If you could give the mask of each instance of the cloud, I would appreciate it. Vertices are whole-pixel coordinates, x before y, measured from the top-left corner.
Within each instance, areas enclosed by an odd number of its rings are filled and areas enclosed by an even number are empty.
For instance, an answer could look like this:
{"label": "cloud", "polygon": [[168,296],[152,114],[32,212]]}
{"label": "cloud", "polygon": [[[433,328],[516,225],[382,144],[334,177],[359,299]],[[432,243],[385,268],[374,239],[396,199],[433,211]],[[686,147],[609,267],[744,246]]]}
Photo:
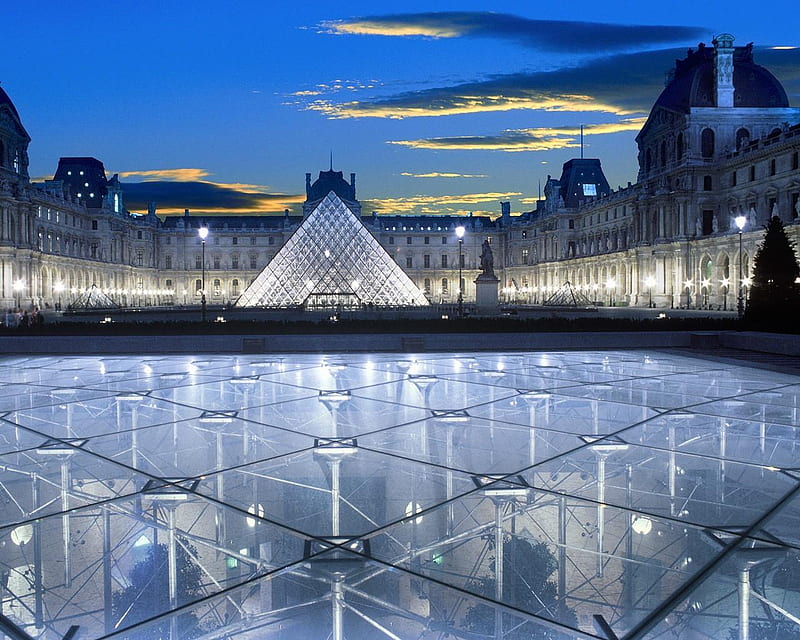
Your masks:
{"label": "cloud", "polygon": [[130,211],[141,212],[146,211],[150,202],[156,202],[158,214],[167,215],[182,212],[187,208],[196,213],[262,214],[267,213],[281,213],[287,208],[294,210],[298,204],[304,202],[306,195],[296,194],[283,194],[256,192],[241,190],[230,184],[218,184],[207,182],[146,181],[135,183],[123,183],[123,198],[126,206]]}
{"label": "cloud", "polygon": [[174,169],[140,170],[130,171],[123,171],[118,173],[120,180],[135,177],[142,178],[146,181],[172,181],[187,182],[198,181],[211,174],[207,170],[196,168],[176,168]]}
{"label": "cloud", "polygon": [[[557,128],[536,128],[508,130],[494,136],[462,136],[429,138],[427,139],[390,141],[387,143],[417,149],[444,150],[484,150],[512,152],[535,151],[543,151],[579,147],[580,126],[574,126]],[[626,118],[617,122],[585,125],[584,136],[609,134],[627,131],[638,131],[645,123],[646,117]]]}
{"label": "cloud", "polygon": [[538,50],[567,51],[574,53],[589,53],[628,50],[674,42],[691,41],[703,37],[708,30],[697,27],[675,26],[628,25],[572,21],[537,20],[509,14],[488,12],[428,12],[367,17],[323,22],[317,28],[324,33],[339,35],[371,35],[404,37],[415,36],[438,38],[476,37],[509,40]]}
{"label": "cloud", "polygon": [[[577,66],[553,70],[499,75],[488,79],[449,86],[422,89],[369,100],[340,102],[318,98],[304,108],[318,111],[330,118],[399,118],[445,116],[460,114],[515,110],[558,111],[589,113],[606,113],[625,116],[647,112],[663,88],[664,73],[674,66],[675,59],[685,57],[685,49],[662,50],[620,54],[594,59]],[[772,50],[772,54],[787,54],[792,52]]]}
{"label": "cloud", "polygon": [[467,174],[444,172],[414,173],[408,172],[401,172],[401,176],[417,178],[487,178],[488,174]]}
{"label": "cloud", "polygon": [[[477,211],[480,205],[491,202],[498,203],[519,196],[521,192],[487,192],[455,195],[416,195],[403,197],[376,199],[372,199],[362,203],[364,211],[375,211],[383,215],[407,215],[411,214],[448,215],[461,215]],[[499,215],[499,204],[498,209],[497,215]]]}

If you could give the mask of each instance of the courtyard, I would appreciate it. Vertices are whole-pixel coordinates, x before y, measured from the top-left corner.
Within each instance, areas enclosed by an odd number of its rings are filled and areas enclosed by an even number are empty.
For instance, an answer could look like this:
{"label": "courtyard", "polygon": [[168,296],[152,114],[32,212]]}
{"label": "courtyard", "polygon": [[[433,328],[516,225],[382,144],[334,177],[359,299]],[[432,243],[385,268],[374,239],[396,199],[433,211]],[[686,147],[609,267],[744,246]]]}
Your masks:
{"label": "courtyard", "polygon": [[800,377],[666,350],[621,351],[121,356],[5,356],[1,376],[0,476],[2,611],[7,637],[63,638],[76,629],[85,638],[508,638],[682,638],[758,638],[762,629],[796,635],[800,600],[800,472],[797,468]]}

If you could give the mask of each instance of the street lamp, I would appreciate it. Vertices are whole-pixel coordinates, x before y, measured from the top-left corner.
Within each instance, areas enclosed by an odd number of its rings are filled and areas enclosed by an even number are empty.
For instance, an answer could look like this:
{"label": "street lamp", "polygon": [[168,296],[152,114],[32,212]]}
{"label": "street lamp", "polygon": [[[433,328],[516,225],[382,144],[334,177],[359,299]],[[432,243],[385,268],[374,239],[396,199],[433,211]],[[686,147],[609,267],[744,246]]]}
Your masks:
{"label": "street lamp", "polygon": [[613,291],[616,285],[616,282],[614,278],[609,277],[606,282],[606,287],[609,293],[609,307],[613,306]]}
{"label": "street lamp", "polygon": [[205,243],[209,231],[207,227],[204,225],[199,228],[198,233],[201,240],[202,250],[202,261],[201,266],[202,270],[201,287],[201,313],[202,321],[206,322],[206,305],[205,282]]}
{"label": "street lamp", "polygon": [[652,289],[654,285],[655,287],[656,281],[653,276],[649,276],[645,278],[644,283],[648,290],[649,297],[648,308],[653,308],[652,297]]}
{"label": "street lamp", "polygon": [[54,286],[54,290],[58,297],[58,305],[57,310],[60,311],[62,303],[61,296],[62,293],[65,289],[65,285],[61,282],[57,282]]}
{"label": "street lamp", "polygon": [[12,287],[16,295],[16,303],[17,301],[16,307],[19,308],[21,307],[21,293],[25,286],[23,279],[19,279],[13,282]]}
{"label": "street lamp", "polygon": [[738,318],[742,318],[744,314],[743,287],[742,248],[742,241],[743,229],[746,225],[747,219],[745,215],[740,215],[735,218],[735,223],[738,229],[739,241],[739,281],[737,305]]}
{"label": "street lamp", "polygon": [[462,249],[463,247],[463,239],[465,232],[465,228],[462,226],[457,226],[455,230],[458,239],[459,251],[459,256],[458,260],[459,268],[458,293],[458,316],[459,318],[463,317],[463,302],[462,279],[463,257]]}

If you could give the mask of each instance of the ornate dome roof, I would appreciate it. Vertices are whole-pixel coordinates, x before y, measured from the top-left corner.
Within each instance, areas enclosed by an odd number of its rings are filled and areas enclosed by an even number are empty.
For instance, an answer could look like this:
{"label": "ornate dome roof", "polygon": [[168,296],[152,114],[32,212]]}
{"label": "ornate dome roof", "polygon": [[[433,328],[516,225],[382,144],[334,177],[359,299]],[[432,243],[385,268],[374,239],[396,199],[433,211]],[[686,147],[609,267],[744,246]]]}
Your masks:
{"label": "ornate dome roof", "polygon": [[0,86],[0,106],[7,105],[18,121],[19,119],[19,115],[13,103],[5,91]]}
{"label": "ornate dome roof", "polygon": [[[677,111],[688,112],[691,107],[716,107],[716,94],[714,73],[715,59],[715,49],[701,44],[697,50],[690,49],[686,59],[676,61],[674,76],[656,101],[656,105]],[[734,68],[733,76],[734,92],[733,107],[773,108],[789,107],[787,95],[780,82],[765,68],[753,62],[752,43],[744,47],[735,47],[733,56]]]}

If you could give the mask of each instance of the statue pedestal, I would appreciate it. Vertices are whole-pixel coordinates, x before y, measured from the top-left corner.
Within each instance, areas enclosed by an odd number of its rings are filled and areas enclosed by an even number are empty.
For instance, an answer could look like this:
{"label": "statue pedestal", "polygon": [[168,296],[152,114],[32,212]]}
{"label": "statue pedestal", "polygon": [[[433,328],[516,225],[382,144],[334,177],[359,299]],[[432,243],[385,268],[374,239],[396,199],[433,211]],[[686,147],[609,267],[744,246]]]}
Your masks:
{"label": "statue pedestal", "polygon": [[496,313],[499,309],[498,293],[500,280],[492,275],[480,274],[474,282],[476,286],[476,305],[478,313]]}

